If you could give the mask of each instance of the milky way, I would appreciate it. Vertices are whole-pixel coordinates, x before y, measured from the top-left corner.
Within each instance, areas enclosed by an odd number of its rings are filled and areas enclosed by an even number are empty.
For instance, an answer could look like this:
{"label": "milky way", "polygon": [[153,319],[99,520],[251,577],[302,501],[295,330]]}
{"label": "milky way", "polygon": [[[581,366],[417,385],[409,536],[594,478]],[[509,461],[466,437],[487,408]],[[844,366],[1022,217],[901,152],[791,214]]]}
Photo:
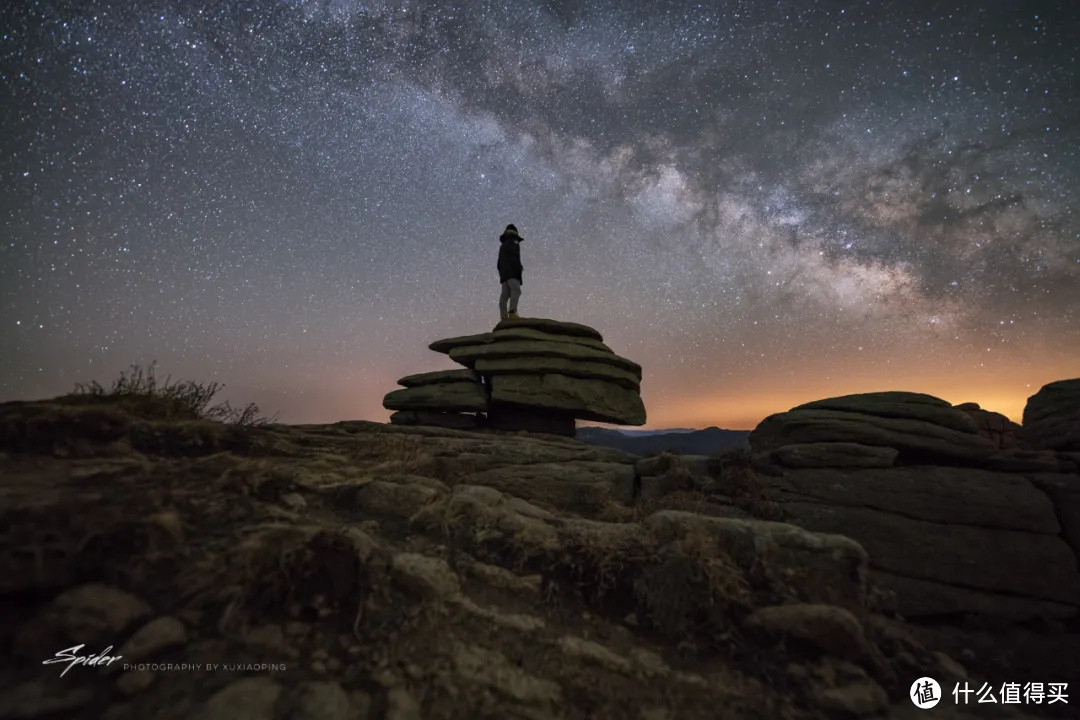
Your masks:
{"label": "milky way", "polygon": [[436,337],[487,331],[497,319],[497,236],[512,221],[525,237],[522,314],[583,322],[600,330],[614,350],[641,363],[650,425],[751,427],[764,415],[819,396],[903,388],[981,404],[1018,418],[1024,399],[1045,382],[1080,375],[1080,13],[1073,2],[936,4],[807,2],[631,3],[253,2],[246,3],[10,3],[0,10],[0,222],[0,399],[52,396],[155,360],[162,375],[225,383],[229,400],[252,402],[290,422],[387,417],[379,402],[400,375],[452,366],[425,346]]}

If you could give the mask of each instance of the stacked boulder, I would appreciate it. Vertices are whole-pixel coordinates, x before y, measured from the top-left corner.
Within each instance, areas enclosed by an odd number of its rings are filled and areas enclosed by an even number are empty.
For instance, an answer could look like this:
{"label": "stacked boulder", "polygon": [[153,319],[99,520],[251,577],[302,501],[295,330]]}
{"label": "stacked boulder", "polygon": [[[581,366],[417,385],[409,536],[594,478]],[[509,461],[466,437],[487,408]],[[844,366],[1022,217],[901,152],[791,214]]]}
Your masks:
{"label": "stacked boulder", "polygon": [[[896,594],[897,611],[912,617],[972,612],[1022,621],[1038,617],[1067,618],[1075,616],[1080,605],[1080,470],[1072,448],[1080,412],[1080,379],[1049,385],[1030,400],[1022,433],[969,404],[958,406],[928,395],[903,392],[866,393],[811,402],[764,419],[750,436],[750,445],[765,473],[760,479],[770,497],[782,507],[784,520],[814,531],[844,534],[860,542],[869,553],[873,581]],[[1029,442],[1027,447],[1013,445],[1019,436]],[[1050,429],[1041,433],[1040,421]]]}
{"label": "stacked boulder", "polygon": [[596,330],[584,325],[541,318],[521,318],[499,322],[492,332],[437,340],[428,347],[433,351],[444,353],[467,369],[410,375],[398,381],[404,388],[385,395],[383,406],[396,411],[389,420],[396,424],[415,424],[462,428],[480,427],[574,435],[575,419],[630,425],[644,425],[647,416],[640,396],[641,366],[614,353]]}

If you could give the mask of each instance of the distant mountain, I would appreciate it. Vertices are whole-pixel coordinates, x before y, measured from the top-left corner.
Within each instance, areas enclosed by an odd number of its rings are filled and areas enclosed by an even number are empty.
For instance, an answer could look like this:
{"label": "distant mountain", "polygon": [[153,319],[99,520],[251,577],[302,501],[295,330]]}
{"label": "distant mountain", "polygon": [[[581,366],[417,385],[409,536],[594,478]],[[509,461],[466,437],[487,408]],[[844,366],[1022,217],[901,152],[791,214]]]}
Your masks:
{"label": "distant mountain", "polygon": [[698,430],[679,429],[652,431],[625,431],[595,427],[579,427],[576,432],[577,439],[592,444],[607,446],[644,456],[654,455],[666,451],[679,454],[688,454],[711,455],[724,450],[747,446],[749,431],[726,430],[715,427]]}
{"label": "distant mountain", "polygon": [[[684,428],[671,428],[673,429],[650,430],[620,429],[615,431],[627,436],[635,437],[652,436],[663,434],[678,434],[696,432],[696,429]],[[595,428],[599,430],[604,428]]]}

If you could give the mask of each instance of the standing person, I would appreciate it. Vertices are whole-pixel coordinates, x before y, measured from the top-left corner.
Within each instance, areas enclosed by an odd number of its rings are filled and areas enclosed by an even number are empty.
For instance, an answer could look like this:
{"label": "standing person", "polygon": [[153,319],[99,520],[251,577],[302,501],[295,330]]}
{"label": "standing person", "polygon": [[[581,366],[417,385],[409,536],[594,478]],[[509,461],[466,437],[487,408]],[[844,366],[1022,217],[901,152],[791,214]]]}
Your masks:
{"label": "standing person", "polygon": [[522,268],[519,244],[523,241],[514,224],[508,224],[500,237],[500,248],[497,265],[502,289],[500,299],[500,316],[501,320],[518,318],[517,308],[521,292],[522,278]]}

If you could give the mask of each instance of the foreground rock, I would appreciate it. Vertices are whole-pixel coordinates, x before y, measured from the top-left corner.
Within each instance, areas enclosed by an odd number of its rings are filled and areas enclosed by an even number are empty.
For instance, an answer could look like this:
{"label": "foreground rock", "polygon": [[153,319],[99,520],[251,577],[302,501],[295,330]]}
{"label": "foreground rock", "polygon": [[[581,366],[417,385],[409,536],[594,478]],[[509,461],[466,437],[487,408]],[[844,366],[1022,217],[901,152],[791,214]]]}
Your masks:
{"label": "foreground rock", "polygon": [[[43,403],[0,407],[0,506],[3,645],[0,717],[215,718],[776,718],[823,720],[838,713],[885,713],[908,706],[909,678],[940,673],[941,663],[928,648],[898,631],[883,632],[867,591],[868,553],[853,539],[777,522],[632,507],[639,458],[565,438],[354,422],[294,427],[229,428],[213,423],[191,428],[108,405]],[[134,667],[76,666],[60,681],[40,665],[76,635],[95,638],[94,653],[112,644],[137,661]],[[643,463],[641,469],[663,474],[686,468],[693,478],[709,464],[698,460]],[[136,449],[147,427],[170,443]],[[25,447],[27,421],[38,435],[33,450]]]}
{"label": "foreground rock", "polygon": [[[640,396],[641,366],[612,352],[597,331],[583,325],[540,318],[523,318],[500,322],[492,332],[438,340],[429,345],[432,350],[445,353],[468,369],[456,371],[441,371],[409,376],[398,381],[407,388],[389,393],[383,401],[386,408],[410,413],[393,415],[390,421],[399,424],[429,424],[447,427],[473,427],[573,435],[575,418],[629,425],[643,425],[647,416]],[[473,413],[466,417],[457,417],[454,413]]]}

